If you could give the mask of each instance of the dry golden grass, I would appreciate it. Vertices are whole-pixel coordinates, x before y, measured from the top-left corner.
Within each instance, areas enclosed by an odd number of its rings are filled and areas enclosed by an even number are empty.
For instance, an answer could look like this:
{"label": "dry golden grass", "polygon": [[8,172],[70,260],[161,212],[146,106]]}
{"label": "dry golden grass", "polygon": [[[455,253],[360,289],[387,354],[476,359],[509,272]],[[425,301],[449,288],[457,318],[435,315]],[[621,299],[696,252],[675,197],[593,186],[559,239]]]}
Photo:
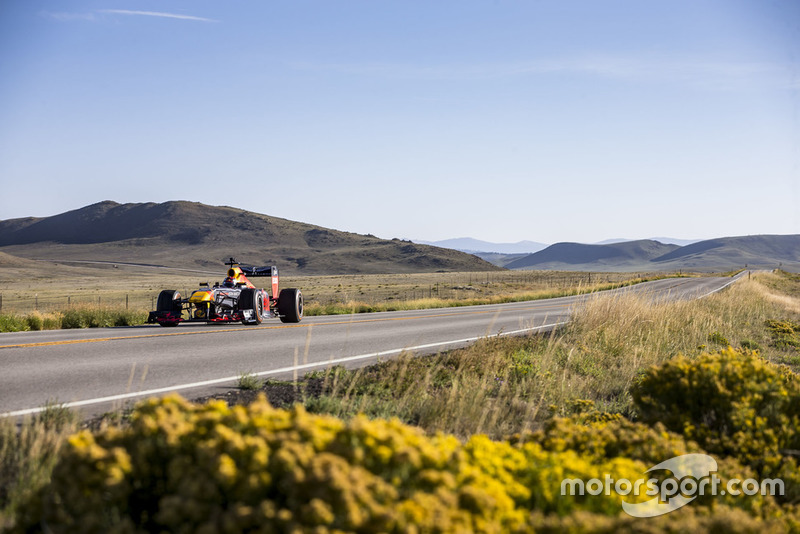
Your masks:
{"label": "dry golden grass", "polygon": [[[298,287],[304,293],[307,315],[398,309],[410,309],[461,304],[502,302],[517,299],[528,299],[590,291],[663,275],[652,273],[589,273],[542,271],[494,271],[488,272],[321,276],[281,276],[281,288]],[[188,272],[175,269],[159,269],[126,265],[57,265],[50,262],[29,262],[26,266],[0,264],[0,313],[56,312],[80,305],[143,311],[154,310],[158,293],[163,289],[175,289],[187,296],[202,283],[220,281],[224,274],[224,267],[217,272]],[[267,285],[266,280],[254,279],[255,285]]]}
{"label": "dry golden grass", "polygon": [[48,482],[53,468],[57,460],[57,454],[69,435],[78,429],[76,414],[57,405],[52,405],[35,419],[27,419],[18,426],[14,419],[0,418],[0,531],[11,526],[18,509],[26,503],[37,489]]}
{"label": "dry golden grass", "polygon": [[[693,357],[730,346],[756,348],[768,360],[800,368],[800,356],[795,349],[775,346],[766,322],[771,319],[798,321],[798,298],[790,295],[800,287],[800,281],[781,274],[761,274],[738,282],[725,291],[698,301],[656,302],[631,294],[595,296],[576,312],[568,327],[547,336],[485,339],[467,348],[435,356],[418,358],[409,355],[368,368],[351,371],[338,370],[313,375],[326,377],[327,396],[307,400],[308,409],[346,417],[361,412],[378,417],[396,417],[431,431],[444,431],[464,437],[481,432],[497,438],[535,428],[551,414],[568,415],[580,400],[590,400],[600,409],[633,417],[630,389],[648,368],[682,354]],[[777,291],[783,299],[773,298]]]}

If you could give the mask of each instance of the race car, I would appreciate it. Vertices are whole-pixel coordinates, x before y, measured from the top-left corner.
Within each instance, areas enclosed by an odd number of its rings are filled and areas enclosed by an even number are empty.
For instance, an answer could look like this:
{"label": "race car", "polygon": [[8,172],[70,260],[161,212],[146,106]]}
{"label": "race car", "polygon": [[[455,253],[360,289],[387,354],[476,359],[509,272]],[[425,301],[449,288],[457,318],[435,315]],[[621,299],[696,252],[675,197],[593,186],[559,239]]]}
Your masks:
{"label": "race car", "polygon": [[[233,258],[224,264],[229,266],[225,280],[212,286],[207,283],[201,283],[199,289],[194,291],[187,299],[183,299],[177,290],[164,290],[159,293],[155,311],[149,312],[148,323],[155,323],[165,327],[172,327],[184,322],[226,323],[241,322],[246,325],[260,325],[265,317],[278,317],[283,323],[296,323],[301,321],[303,314],[303,296],[299,289],[292,288],[279,290],[279,278],[277,266],[253,267],[241,265]],[[265,289],[256,288],[247,277],[271,277],[271,294]]]}

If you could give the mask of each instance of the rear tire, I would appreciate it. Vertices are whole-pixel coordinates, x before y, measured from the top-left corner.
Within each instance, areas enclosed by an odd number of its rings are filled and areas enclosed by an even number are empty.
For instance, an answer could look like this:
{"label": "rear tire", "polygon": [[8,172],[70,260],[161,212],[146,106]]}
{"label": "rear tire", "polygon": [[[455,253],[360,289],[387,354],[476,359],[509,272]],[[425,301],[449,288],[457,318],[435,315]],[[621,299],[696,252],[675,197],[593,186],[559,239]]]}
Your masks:
{"label": "rear tire", "polygon": [[264,305],[262,291],[250,288],[247,288],[242,290],[239,296],[238,307],[239,311],[252,310],[254,318],[250,320],[244,319],[241,322],[246,325],[256,325],[261,324],[263,317]]}
{"label": "rear tire", "polygon": [[278,302],[278,313],[282,322],[287,323],[296,323],[300,322],[303,316],[303,296],[299,289],[289,288],[280,291]]}

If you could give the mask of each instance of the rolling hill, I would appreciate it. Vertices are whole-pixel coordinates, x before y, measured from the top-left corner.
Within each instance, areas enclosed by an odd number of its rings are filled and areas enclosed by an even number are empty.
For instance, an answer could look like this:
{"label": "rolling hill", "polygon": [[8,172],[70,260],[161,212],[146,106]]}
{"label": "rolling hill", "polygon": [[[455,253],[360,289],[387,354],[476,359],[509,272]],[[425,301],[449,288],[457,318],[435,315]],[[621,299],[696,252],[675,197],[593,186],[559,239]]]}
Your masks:
{"label": "rolling hill", "polygon": [[475,256],[453,250],[401,241],[380,239],[374,236],[349,233],[228,207],[212,206],[183,201],[158,203],[122,204],[106,201],[61,214],[43,218],[25,218],[0,221],[0,252],[23,258],[54,260],[84,260],[141,263],[173,267],[218,268],[221,262],[230,257],[252,264],[274,264],[287,274],[394,273],[448,271],[485,271],[499,268]]}
{"label": "rolling hill", "polygon": [[765,267],[774,268],[779,266],[793,268],[800,266],[800,235],[757,235],[755,236],[729,237],[713,239],[694,243],[677,249],[654,260],[655,262],[663,264],[680,264],[690,268],[708,266],[733,265],[755,267]]}
{"label": "rolling hill", "polygon": [[645,240],[599,245],[589,245],[574,243],[557,243],[539,252],[522,257],[505,265],[510,269],[542,269],[588,271],[667,271],[690,270],[703,272],[714,271],[724,271],[745,268],[781,268],[794,271],[800,270],[800,235],[758,235],[750,236],[721,238],[697,242],[684,246],[665,244],[652,240]]}
{"label": "rolling hill", "polygon": [[[606,271],[635,269],[638,265],[680,248],[676,245],[668,245],[652,240],[639,240],[626,242],[601,245],[594,245],[574,243],[557,243],[541,251],[516,260],[505,266],[510,269],[545,269],[568,270],[602,270]],[[583,269],[587,265],[593,265],[595,269]]]}

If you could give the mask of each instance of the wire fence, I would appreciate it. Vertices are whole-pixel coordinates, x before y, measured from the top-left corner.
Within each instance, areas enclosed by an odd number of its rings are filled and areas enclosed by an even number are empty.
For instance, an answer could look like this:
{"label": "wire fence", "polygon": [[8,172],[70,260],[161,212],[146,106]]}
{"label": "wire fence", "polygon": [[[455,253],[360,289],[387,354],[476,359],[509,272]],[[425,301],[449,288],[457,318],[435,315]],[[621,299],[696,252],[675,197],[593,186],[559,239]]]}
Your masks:
{"label": "wire fence", "polygon": [[450,275],[440,275],[433,281],[423,279],[418,282],[377,283],[361,283],[362,278],[355,275],[350,283],[346,281],[337,288],[317,288],[313,286],[302,288],[307,302],[315,302],[325,305],[355,301],[372,304],[390,301],[409,301],[429,298],[449,300],[465,300],[524,292],[559,292],[599,285],[620,283],[645,276],[637,273],[549,273],[545,274],[526,272],[495,272],[491,273],[458,273]]}
{"label": "wire fence", "polygon": [[62,311],[66,309],[82,307],[96,307],[131,310],[155,310],[157,294],[145,293],[129,293],[121,295],[89,295],[41,296],[37,294],[29,295],[0,294],[0,313],[27,313],[35,311],[46,312]]}
{"label": "wire fence", "polygon": [[[289,277],[281,282],[282,287],[299,287],[303,293],[307,303],[318,303],[324,305],[355,301],[373,304],[389,301],[406,301],[430,298],[454,300],[486,297],[494,295],[528,291],[563,291],[595,285],[622,283],[632,279],[654,276],[653,273],[596,273],[574,272],[506,271],[477,273],[433,273],[429,275],[397,275],[397,277],[372,275],[358,275],[337,277],[333,280],[327,277]],[[95,307],[134,310],[155,310],[159,290],[144,289],[125,292],[108,290],[67,292],[55,295],[53,291],[41,294],[35,290],[23,293],[0,291],[0,313],[55,312],[77,307]],[[197,287],[178,289],[183,297],[188,297]]]}

